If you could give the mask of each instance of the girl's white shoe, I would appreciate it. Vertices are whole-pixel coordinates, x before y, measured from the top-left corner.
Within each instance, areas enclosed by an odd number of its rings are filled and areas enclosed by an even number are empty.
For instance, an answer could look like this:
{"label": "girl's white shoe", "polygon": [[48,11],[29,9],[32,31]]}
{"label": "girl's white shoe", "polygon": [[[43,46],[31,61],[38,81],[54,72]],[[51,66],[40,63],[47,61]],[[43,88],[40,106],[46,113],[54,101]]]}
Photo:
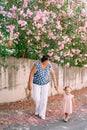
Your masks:
{"label": "girl's white shoe", "polygon": [[64,120],[66,123],[69,119],[69,117],[65,118],[64,119]]}

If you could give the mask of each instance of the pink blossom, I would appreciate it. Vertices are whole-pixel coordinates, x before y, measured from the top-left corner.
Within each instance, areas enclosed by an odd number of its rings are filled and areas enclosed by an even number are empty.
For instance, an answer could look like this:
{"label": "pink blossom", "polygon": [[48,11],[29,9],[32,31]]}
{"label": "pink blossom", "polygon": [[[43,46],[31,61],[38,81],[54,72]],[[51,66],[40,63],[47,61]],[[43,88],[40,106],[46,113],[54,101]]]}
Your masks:
{"label": "pink blossom", "polygon": [[74,15],[73,10],[69,7],[71,6],[68,6],[67,11],[69,17],[73,17]]}
{"label": "pink blossom", "polygon": [[77,3],[72,0],[71,3],[71,7],[74,8],[77,6]]}
{"label": "pink blossom", "polygon": [[57,8],[59,9],[63,6],[61,4],[57,4]]}
{"label": "pink blossom", "polygon": [[27,16],[30,17],[33,15],[33,12],[32,12],[28,9],[26,13]]}
{"label": "pink blossom", "polygon": [[64,52],[64,57],[72,55],[71,54],[70,50],[69,49],[65,54]]}
{"label": "pink blossom", "polygon": [[55,0],[47,0],[50,2],[48,3],[56,4],[57,1]]}
{"label": "pink blossom", "polygon": [[53,52],[48,52],[48,55],[51,56],[53,55]]}
{"label": "pink blossom", "polygon": [[62,10],[61,13],[61,17],[62,15],[65,19],[66,15],[66,12]]}
{"label": "pink blossom", "polygon": [[48,55],[51,56],[53,55],[54,51],[54,49],[50,49],[52,50],[49,50]]}
{"label": "pink blossom", "polygon": [[75,49],[72,49],[72,52],[75,53]]}
{"label": "pink blossom", "polygon": [[42,28],[43,26],[43,24],[39,23],[37,24],[36,25],[37,28]]}
{"label": "pink blossom", "polygon": [[81,62],[82,61],[81,58],[77,58],[77,61]]}
{"label": "pink blossom", "polygon": [[7,16],[10,18],[14,18],[12,13],[10,12],[8,12]]}
{"label": "pink blossom", "polygon": [[23,8],[27,8],[28,6],[28,4],[29,0],[24,0],[23,7]]}
{"label": "pink blossom", "polygon": [[86,17],[87,15],[87,11],[84,9],[82,9],[81,15],[83,16],[81,17]]}
{"label": "pink blossom", "polygon": [[18,24],[22,26],[21,27],[25,26],[27,23],[26,21],[22,20],[18,20]]}
{"label": "pink blossom", "polygon": [[33,20],[36,21],[40,20],[43,13],[40,11],[39,10],[36,14],[36,15]]}
{"label": "pink blossom", "polygon": [[20,11],[20,15],[23,15],[24,11],[23,9],[21,10]]}
{"label": "pink blossom", "polygon": [[54,59],[60,61],[60,58],[57,54],[56,56],[55,54]]}
{"label": "pink blossom", "polygon": [[16,40],[14,40],[14,43],[18,44],[18,41]]}
{"label": "pink blossom", "polygon": [[76,49],[76,54],[79,54],[81,51],[78,49]]}
{"label": "pink blossom", "polygon": [[86,34],[82,34],[84,35],[81,35],[81,38],[83,42],[86,42],[87,41],[87,37]]}
{"label": "pink blossom", "polygon": [[20,29],[22,30],[26,30],[26,28],[24,26]]}
{"label": "pink blossom", "polygon": [[73,57],[73,55],[70,51],[70,49],[68,52],[64,54],[64,57],[70,56],[68,57]]}
{"label": "pink blossom", "polygon": [[36,14],[36,15],[33,19],[35,23],[39,20],[41,20],[43,24],[45,24],[47,20],[47,11],[42,12],[40,9]]}
{"label": "pink blossom", "polygon": [[57,38],[57,36],[53,35],[52,38],[54,40],[58,39]]}
{"label": "pink blossom", "polygon": [[44,25],[41,29],[41,33],[40,33],[41,35],[44,31],[45,34],[46,30],[46,29]]}
{"label": "pink blossom", "polygon": [[41,50],[35,50],[35,52],[39,54],[40,52],[41,54]]}
{"label": "pink blossom", "polygon": [[17,32],[13,34],[14,39],[17,39],[19,35],[19,32]]}
{"label": "pink blossom", "polygon": [[24,18],[27,17],[27,14],[24,13],[24,10],[20,10],[20,15],[24,17]]}
{"label": "pink blossom", "polygon": [[63,43],[59,41],[58,44],[58,45],[62,45]]}
{"label": "pink blossom", "polygon": [[69,56],[72,57],[73,57],[73,54],[71,52]]}
{"label": "pink blossom", "polygon": [[10,11],[16,11],[17,9],[16,5],[15,7],[14,5],[11,9],[10,7]]}
{"label": "pink blossom", "polygon": [[61,37],[65,40],[63,42],[64,44],[70,42],[72,40],[67,36],[66,36]]}
{"label": "pink blossom", "polygon": [[60,4],[63,6],[65,1],[66,0],[60,0]]}
{"label": "pink blossom", "polygon": [[30,29],[27,33],[27,35],[32,34],[32,31]]}
{"label": "pink blossom", "polygon": [[65,57],[70,56],[66,53],[65,52],[63,56]]}
{"label": "pink blossom", "polygon": [[56,17],[56,13],[55,13],[51,11],[50,10],[50,15],[52,15],[52,18],[55,19]]}
{"label": "pink blossom", "polygon": [[37,10],[38,10],[38,6],[34,6],[34,9]]}
{"label": "pink blossom", "polygon": [[60,22],[59,20],[56,24],[56,28],[62,31],[62,27],[60,23]]}
{"label": "pink blossom", "polygon": [[59,46],[59,50],[65,49],[64,48],[64,44],[62,44]]}
{"label": "pink blossom", "polygon": [[43,46],[42,47],[44,48],[49,46],[50,45],[45,43],[41,45]]}
{"label": "pink blossom", "polygon": [[78,28],[78,32],[86,32],[86,23],[84,27],[80,27]]}
{"label": "pink blossom", "polygon": [[85,54],[83,55],[87,57],[87,54]]}
{"label": "pink blossom", "polygon": [[53,36],[53,32],[49,32],[48,35],[50,38]]}
{"label": "pink blossom", "polygon": [[49,0],[47,0],[46,5],[47,7],[51,5],[49,4],[51,4]]}
{"label": "pink blossom", "polygon": [[27,16],[27,14],[23,13],[22,17],[23,16],[25,19]]}
{"label": "pink blossom", "polygon": [[2,14],[4,17],[7,13],[7,12],[2,10],[1,9],[0,14]]}
{"label": "pink blossom", "polygon": [[15,26],[14,25],[10,25],[5,27],[8,29],[8,33],[9,31],[12,36],[15,28]]}
{"label": "pink blossom", "polygon": [[87,28],[87,22],[86,20],[85,25],[84,27]]}
{"label": "pink blossom", "polygon": [[77,54],[81,53],[80,52],[80,50],[78,49],[72,49],[72,53]]}
{"label": "pink blossom", "polygon": [[2,6],[0,6],[0,11],[3,11],[4,7]]}
{"label": "pink blossom", "polygon": [[35,36],[36,40],[39,41],[41,39],[40,36]]}

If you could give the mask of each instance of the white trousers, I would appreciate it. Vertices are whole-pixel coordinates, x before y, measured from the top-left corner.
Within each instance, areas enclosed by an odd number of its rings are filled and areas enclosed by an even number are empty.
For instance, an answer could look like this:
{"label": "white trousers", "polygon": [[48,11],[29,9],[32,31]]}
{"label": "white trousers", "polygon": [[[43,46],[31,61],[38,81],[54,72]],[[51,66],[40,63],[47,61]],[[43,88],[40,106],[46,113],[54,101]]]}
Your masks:
{"label": "white trousers", "polygon": [[48,94],[50,85],[49,83],[45,85],[39,85],[33,84],[33,98],[36,106],[35,110],[35,114],[39,114],[40,117],[44,117],[45,119],[46,114],[46,110],[48,98]]}

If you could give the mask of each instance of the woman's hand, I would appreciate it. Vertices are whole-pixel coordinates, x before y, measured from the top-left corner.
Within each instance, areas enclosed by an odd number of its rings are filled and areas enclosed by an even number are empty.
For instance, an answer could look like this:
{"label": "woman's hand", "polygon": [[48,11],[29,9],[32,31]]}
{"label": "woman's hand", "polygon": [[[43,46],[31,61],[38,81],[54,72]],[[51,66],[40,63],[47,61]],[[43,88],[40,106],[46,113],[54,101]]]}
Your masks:
{"label": "woman's hand", "polygon": [[31,92],[28,87],[24,89],[26,90],[25,91],[27,99],[31,98],[31,94],[32,96]]}
{"label": "woman's hand", "polygon": [[32,90],[32,85],[28,85],[29,92],[30,91]]}
{"label": "woman's hand", "polygon": [[59,93],[58,88],[58,86],[56,84],[54,87],[57,92],[58,93]]}
{"label": "woman's hand", "polygon": [[54,87],[57,92],[58,93],[59,93],[57,83],[55,73],[53,69],[52,67],[50,71],[52,79],[54,83]]}

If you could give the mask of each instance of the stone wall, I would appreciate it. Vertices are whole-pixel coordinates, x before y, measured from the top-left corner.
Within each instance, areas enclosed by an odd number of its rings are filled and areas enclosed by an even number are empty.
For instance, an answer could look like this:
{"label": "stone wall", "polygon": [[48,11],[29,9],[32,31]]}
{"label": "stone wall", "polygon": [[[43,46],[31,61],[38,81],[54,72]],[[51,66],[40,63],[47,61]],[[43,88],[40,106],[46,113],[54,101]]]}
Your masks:
{"label": "stone wall", "polygon": [[[29,76],[30,70],[35,61],[33,60],[25,59],[23,58],[17,59],[13,57],[11,57],[4,61],[1,58],[0,61],[0,103],[11,102],[21,100],[26,98],[25,88],[27,87],[27,84]],[[53,65],[56,75],[59,88],[60,93],[62,93],[63,89],[63,88],[65,85],[69,85],[73,90],[79,89],[87,86],[87,68],[72,67],[70,68],[58,66],[58,65],[53,63]],[[57,94],[52,84],[53,84],[51,81],[51,86],[49,92],[49,96]]]}

